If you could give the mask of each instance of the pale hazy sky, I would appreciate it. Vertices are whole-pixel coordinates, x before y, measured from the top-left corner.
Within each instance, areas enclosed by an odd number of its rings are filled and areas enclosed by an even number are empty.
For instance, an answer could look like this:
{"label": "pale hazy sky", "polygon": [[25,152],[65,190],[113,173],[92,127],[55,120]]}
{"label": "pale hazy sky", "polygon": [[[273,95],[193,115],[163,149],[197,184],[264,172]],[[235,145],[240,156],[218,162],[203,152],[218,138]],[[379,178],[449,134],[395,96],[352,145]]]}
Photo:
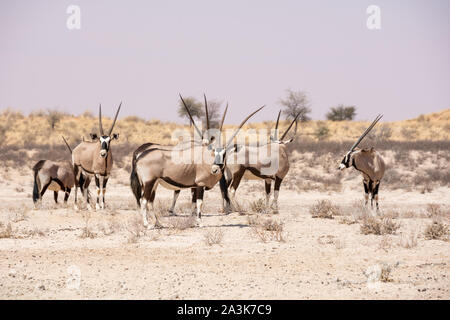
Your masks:
{"label": "pale hazy sky", "polygon": [[[386,121],[415,117],[420,114],[450,108],[450,1],[379,0],[279,1],[223,1],[205,0],[175,1],[49,0],[0,0],[0,110],[9,107],[27,112],[41,108],[57,108],[77,114],[87,109],[97,112],[98,102],[102,103],[105,115],[112,116],[119,102],[123,101],[121,116],[136,115],[146,118],[180,121],[176,114],[178,94],[201,97],[204,91],[208,97],[230,102],[228,122],[236,123],[250,111],[264,104],[268,105],[254,120],[274,120],[279,107],[278,102],[288,88],[308,91],[312,104],[312,118],[322,119],[329,108],[341,103],[358,106],[358,119],[372,119],[379,112],[384,113]],[[73,3],[81,8],[81,30],[70,30],[66,27],[67,7]],[[373,3],[381,8],[381,30],[368,30],[366,8]]]}

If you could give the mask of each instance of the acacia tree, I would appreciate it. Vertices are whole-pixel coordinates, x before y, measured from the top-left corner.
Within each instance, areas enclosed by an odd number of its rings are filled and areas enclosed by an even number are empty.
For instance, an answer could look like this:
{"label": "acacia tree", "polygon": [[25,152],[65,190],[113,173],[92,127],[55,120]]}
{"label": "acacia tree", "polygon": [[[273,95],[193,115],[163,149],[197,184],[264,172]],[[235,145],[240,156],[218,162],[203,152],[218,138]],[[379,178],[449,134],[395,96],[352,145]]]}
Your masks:
{"label": "acacia tree", "polygon": [[[204,111],[204,107],[202,103],[195,98],[193,97],[185,97],[187,98],[183,98],[193,118],[197,118],[199,120],[203,121],[204,115],[205,115]],[[188,119],[190,126],[191,124],[190,119],[181,99],[179,101],[178,115],[182,118],[184,118]]]}
{"label": "acacia tree", "polygon": [[328,113],[327,112],[326,117],[328,120],[335,121],[353,120],[356,115],[356,107],[354,106],[345,106],[341,104],[336,107],[332,107]]}
{"label": "acacia tree", "polygon": [[287,94],[285,98],[280,100],[279,102],[284,108],[282,112],[286,119],[294,119],[298,115],[297,121],[307,121],[311,119],[308,115],[311,111],[310,105],[310,101],[305,91],[294,91],[289,89],[286,90]]}

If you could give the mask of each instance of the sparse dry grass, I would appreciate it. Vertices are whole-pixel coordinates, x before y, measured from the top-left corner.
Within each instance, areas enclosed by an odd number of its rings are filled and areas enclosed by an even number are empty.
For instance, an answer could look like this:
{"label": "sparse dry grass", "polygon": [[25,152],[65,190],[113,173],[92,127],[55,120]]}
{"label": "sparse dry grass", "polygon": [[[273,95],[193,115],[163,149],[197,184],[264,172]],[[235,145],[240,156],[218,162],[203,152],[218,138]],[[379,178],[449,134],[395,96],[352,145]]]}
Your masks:
{"label": "sparse dry grass", "polygon": [[425,239],[430,240],[438,240],[449,241],[448,236],[449,232],[448,227],[442,221],[438,220],[433,220],[431,224],[427,226],[424,233]]}
{"label": "sparse dry grass", "polygon": [[333,205],[331,201],[327,200],[318,200],[315,204],[310,207],[310,213],[313,218],[319,218],[334,219],[335,214],[336,215],[341,215],[341,211],[339,207],[335,205]]}
{"label": "sparse dry grass", "polygon": [[416,232],[412,232],[407,235],[402,235],[398,244],[402,247],[408,249],[410,249],[416,247],[418,242],[418,236]]}
{"label": "sparse dry grass", "polygon": [[250,231],[251,235],[257,238],[264,243],[272,240],[280,242],[285,242],[284,227],[284,223],[280,222],[273,219],[264,219],[259,216],[249,216],[248,221],[251,228]]}
{"label": "sparse dry grass", "polygon": [[125,228],[127,231],[127,242],[130,243],[136,243],[139,239],[139,238],[145,234],[145,228],[143,224],[143,222],[141,218],[137,216],[132,216],[131,218],[126,221]]}
{"label": "sparse dry grass", "polygon": [[13,234],[13,231],[11,223],[9,221],[5,226],[4,223],[0,222],[0,238],[12,238]]}
{"label": "sparse dry grass", "polygon": [[192,215],[191,216],[183,217],[175,217],[171,218],[169,223],[171,227],[172,228],[178,230],[186,230],[186,229],[195,227],[197,223],[197,217]]}
{"label": "sparse dry grass", "polygon": [[202,235],[204,235],[204,239],[205,243],[209,246],[211,246],[215,244],[221,244],[223,240],[224,234],[222,230],[218,228],[213,228],[208,230]]}
{"label": "sparse dry grass", "polygon": [[265,200],[261,198],[258,199],[250,202],[250,208],[251,212],[256,213],[266,213],[268,209],[265,204]]}
{"label": "sparse dry grass", "polygon": [[395,223],[392,218],[387,217],[377,218],[369,215],[362,220],[360,228],[361,233],[366,235],[370,234],[381,235],[391,234],[395,234],[398,229],[401,225],[399,223]]}
{"label": "sparse dry grass", "polygon": [[81,212],[84,223],[84,225],[82,229],[82,233],[80,234],[80,238],[84,238],[82,239],[88,238],[92,239],[96,237],[97,235],[96,233],[92,231],[90,226],[89,224],[91,217],[91,212],[88,210],[83,210]]}

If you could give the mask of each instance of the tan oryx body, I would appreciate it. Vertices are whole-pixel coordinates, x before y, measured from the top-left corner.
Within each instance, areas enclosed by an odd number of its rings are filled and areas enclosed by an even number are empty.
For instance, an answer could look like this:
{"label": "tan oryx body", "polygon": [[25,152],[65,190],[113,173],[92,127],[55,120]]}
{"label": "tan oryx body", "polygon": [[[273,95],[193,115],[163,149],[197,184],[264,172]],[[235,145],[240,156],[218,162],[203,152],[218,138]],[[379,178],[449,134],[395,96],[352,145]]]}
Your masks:
{"label": "tan oryx body", "polygon": [[[279,112],[276,124],[275,132],[275,136],[271,138],[271,142],[267,144],[255,146],[238,146],[235,151],[229,154],[229,160],[225,174],[231,197],[234,198],[237,190],[243,178],[249,179],[264,180],[265,184],[266,200],[266,206],[269,205],[272,181],[274,181],[274,193],[273,206],[276,212],[278,209],[278,199],[281,183],[289,171],[289,161],[287,149],[287,144],[291,142],[293,138],[285,141],[283,140],[292,126],[296,121],[298,116],[295,118],[280,139],[277,138],[277,133],[280,113]],[[230,163],[234,160],[237,163]]]}
{"label": "tan oryx body", "polygon": [[59,190],[65,193],[64,201],[66,204],[71,191],[71,190],[75,184],[75,179],[73,169],[70,161],[61,161],[39,160],[33,168],[34,176],[33,198],[33,202],[41,201],[43,196],[47,189],[54,191],[54,200],[56,204]]}
{"label": "tan oryx body", "polygon": [[357,146],[381,118],[380,114],[366,130],[352,147],[346,154],[340,164],[339,169],[342,170],[351,166],[360,171],[363,177],[364,192],[365,198],[365,204],[367,205],[370,193],[371,195],[371,205],[373,208],[373,200],[375,200],[377,210],[379,209],[378,196],[379,186],[385,172],[385,163],[381,156],[374,148],[366,149],[358,149]]}
{"label": "tan oryx body", "polygon": [[[146,144],[137,149],[133,155],[132,170],[130,178],[131,187],[142,213],[144,225],[148,226],[147,214],[149,204],[153,207],[157,185],[176,191],[188,188],[196,190],[196,199],[197,216],[201,219],[201,213],[204,191],[213,188],[220,180],[224,185],[223,173],[228,148],[236,134],[249,118],[261,109],[261,108],[251,114],[241,123],[240,127],[224,147],[219,144],[213,145],[214,137],[200,141],[193,141],[169,148],[159,145]],[[204,136],[195,124],[188,108],[181,98],[191,120],[200,137]],[[227,189],[224,188],[223,198],[229,203]],[[158,217],[154,215],[156,228],[161,226]],[[182,161],[183,157],[186,153],[191,155],[188,161]],[[205,96],[205,108],[207,111],[207,105]]]}
{"label": "tan oryx body", "polygon": [[92,208],[88,198],[88,188],[92,178],[95,179],[97,190],[97,197],[96,208],[105,208],[105,199],[106,187],[113,165],[113,158],[110,146],[110,142],[118,138],[118,134],[112,133],[121,105],[120,104],[110,129],[106,135],[103,131],[101,113],[101,105],[99,108],[99,121],[100,137],[95,134],[91,134],[92,142],[83,140],[78,146],[73,149],[72,156],[72,161],[77,182],[75,193],[75,206],[77,201],[77,188],[79,186],[88,205]]}

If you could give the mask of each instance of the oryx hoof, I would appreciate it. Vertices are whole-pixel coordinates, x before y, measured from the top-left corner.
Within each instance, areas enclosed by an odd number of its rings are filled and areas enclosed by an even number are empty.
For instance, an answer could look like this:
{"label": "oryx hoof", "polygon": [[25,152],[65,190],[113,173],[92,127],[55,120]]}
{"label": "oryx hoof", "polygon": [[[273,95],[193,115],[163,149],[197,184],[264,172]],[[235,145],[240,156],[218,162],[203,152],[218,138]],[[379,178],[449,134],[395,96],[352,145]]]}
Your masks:
{"label": "oryx hoof", "polygon": [[177,215],[174,211],[170,210],[168,212],[170,217],[171,216],[177,216]]}
{"label": "oryx hoof", "polygon": [[95,208],[96,210],[100,210],[101,208],[99,204],[97,202]]}

